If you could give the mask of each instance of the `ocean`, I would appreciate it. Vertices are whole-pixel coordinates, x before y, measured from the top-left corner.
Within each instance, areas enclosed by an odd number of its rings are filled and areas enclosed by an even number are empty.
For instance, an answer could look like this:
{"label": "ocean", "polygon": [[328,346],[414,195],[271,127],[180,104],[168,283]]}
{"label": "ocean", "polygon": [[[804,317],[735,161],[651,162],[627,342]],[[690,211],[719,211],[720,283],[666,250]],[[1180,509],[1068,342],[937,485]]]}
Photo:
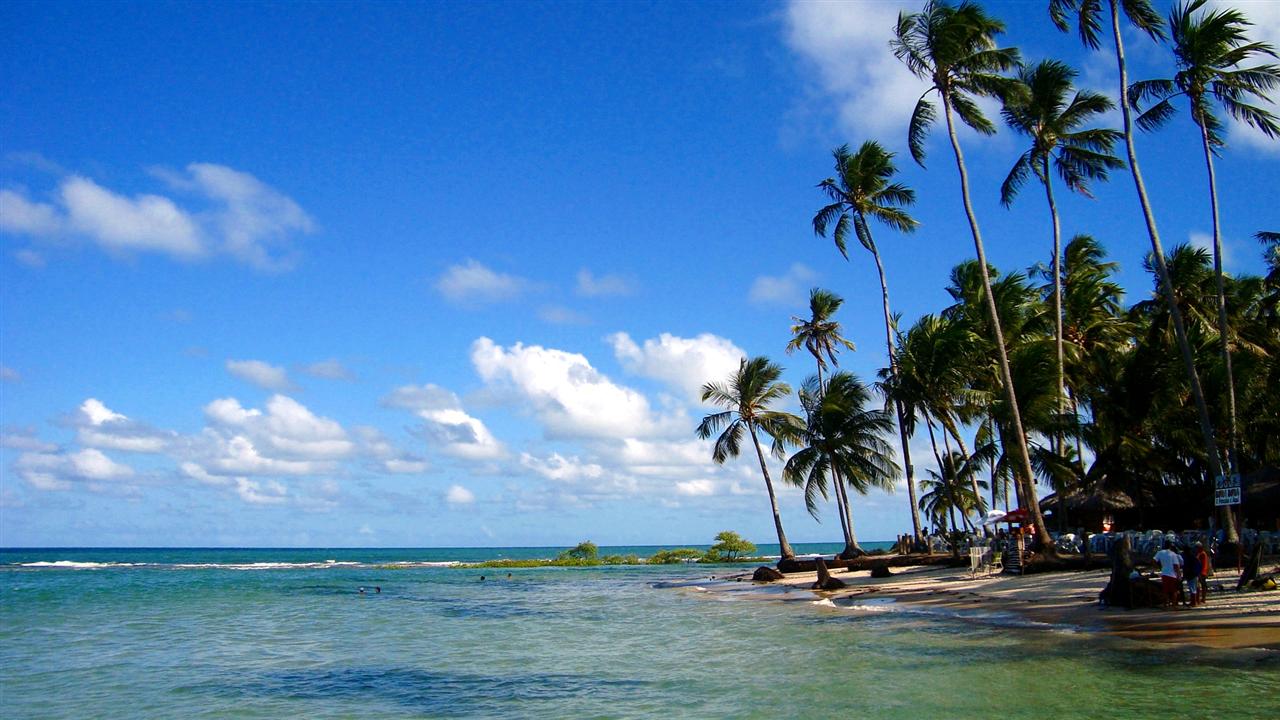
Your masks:
{"label": "ocean", "polygon": [[[469,549],[0,549],[0,718],[832,718],[1164,718],[1173,717],[1256,718],[1280,715],[1280,665],[1272,653],[1181,649],[1030,626],[1014,618],[951,615],[886,605],[874,612],[833,608],[797,592],[763,602],[698,591],[743,566],[466,569],[447,566],[450,562],[550,557],[563,548],[477,548]],[[657,548],[600,548],[602,553],[649,555]],[[832,552],[837,546],[798,545],[798,552]]]}

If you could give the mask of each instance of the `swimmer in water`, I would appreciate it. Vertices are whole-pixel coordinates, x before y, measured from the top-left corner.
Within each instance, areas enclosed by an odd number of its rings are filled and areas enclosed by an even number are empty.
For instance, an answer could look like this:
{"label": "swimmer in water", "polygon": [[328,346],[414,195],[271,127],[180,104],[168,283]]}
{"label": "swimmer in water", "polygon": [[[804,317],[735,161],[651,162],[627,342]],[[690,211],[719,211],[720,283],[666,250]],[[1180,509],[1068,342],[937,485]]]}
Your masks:
{"label": "swimmer in water", "polygon": [[364,595],[366,591],[364,587],[362,586],[358,588],[358,593],[362,595]]}

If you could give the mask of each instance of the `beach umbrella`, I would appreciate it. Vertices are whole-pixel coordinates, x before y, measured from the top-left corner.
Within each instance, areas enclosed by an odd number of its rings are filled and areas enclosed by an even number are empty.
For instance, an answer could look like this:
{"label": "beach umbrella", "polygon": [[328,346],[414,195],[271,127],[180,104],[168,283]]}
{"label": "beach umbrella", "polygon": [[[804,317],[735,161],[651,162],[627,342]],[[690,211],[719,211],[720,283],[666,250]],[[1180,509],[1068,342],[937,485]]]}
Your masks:
{"label": "beach umbrella", "polygon": [[1018,508],[1006,514],[999,522],[1023,524],[1029,522],[1030,518],[1029,512],[1023,508]]}

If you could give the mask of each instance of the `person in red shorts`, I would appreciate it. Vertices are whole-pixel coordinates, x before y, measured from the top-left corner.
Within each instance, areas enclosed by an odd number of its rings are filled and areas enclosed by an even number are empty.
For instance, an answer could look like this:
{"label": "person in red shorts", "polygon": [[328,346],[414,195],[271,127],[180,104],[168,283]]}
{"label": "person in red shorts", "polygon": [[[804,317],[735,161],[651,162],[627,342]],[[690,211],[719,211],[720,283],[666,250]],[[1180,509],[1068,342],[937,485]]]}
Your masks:
{"label": "person in red shorts", "polygon": [[1163,607],[1178,607],[1178,595],[1181,583],[1182,561],[1181,555],[1173,550],[1171,542],[1165,541],[1163,549],[1155,554],[1155,559],[1161,566],[1161,582],[1165,601]]}

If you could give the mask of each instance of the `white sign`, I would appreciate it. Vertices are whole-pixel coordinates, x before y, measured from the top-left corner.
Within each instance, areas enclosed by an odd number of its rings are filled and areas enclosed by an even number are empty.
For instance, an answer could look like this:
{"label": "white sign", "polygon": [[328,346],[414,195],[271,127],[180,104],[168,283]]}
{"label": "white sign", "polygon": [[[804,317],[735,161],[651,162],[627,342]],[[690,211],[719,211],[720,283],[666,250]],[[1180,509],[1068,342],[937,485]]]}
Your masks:
{"label": "white sign", "polygon": [[1239,474],[1234,474],[1229,476],[1216,476],[1215,481],[1215,506],[1221,506],[1236,505],[1241,503],[1241,478]]}

